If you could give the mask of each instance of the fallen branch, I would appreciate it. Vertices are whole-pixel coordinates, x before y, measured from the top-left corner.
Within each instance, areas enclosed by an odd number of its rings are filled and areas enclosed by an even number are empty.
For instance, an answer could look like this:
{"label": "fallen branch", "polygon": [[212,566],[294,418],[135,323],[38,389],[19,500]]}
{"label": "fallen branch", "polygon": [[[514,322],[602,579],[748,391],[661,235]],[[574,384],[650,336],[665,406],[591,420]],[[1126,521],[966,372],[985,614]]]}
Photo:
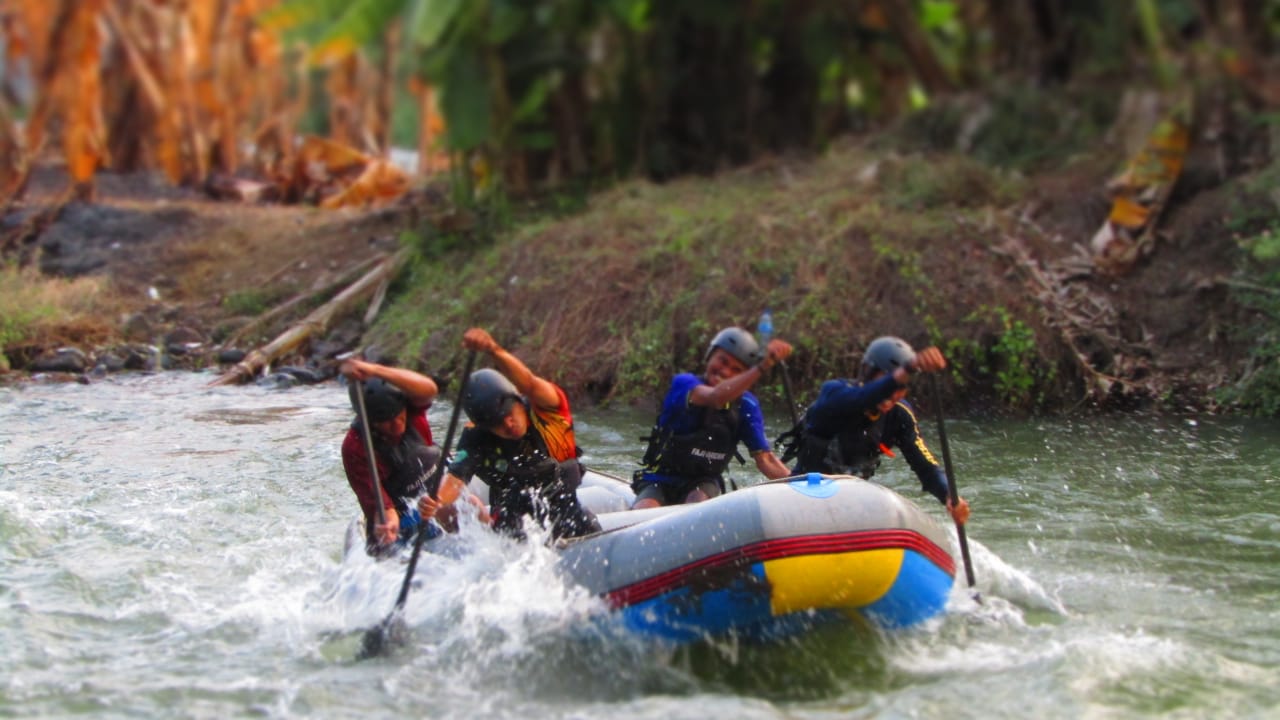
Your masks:
{"label": "fallen branch", "polygon": [[[1134,380],[1107,373],[1095,367],[1079,342],[1082,337],[1089,336],[1105,344],[1108,353],[1116,355],[1121,348],[1133,350],[1132,344],[1123,342],[1116,334],[1104,331],[1101,326],[1114,326],[1115,311],[1112,306],[1096,295],[1072,293],[1052,272],[1045,269],[1036,261],[1020,238],[1006,233],[1003,245],[991,248],[993,252],[1012,261],[1034,286],[1048,325],[1058,331],[1060,339],[1070,351],[1084,377],[1088,380],[1089,394],[1098,400],[1105,398],[1114,384],[1133,386],[1138,385]],[[1091,308],[1095,313],[1087,314]]]}
{"label": "fallen branch", "polygon": [[366,327],[372,324],[378,313],[385,299],[391,283],[392,277],[387,277],[378,286],[370,303],[364,317],[363,322]]}
{"label": "fallen branch", "polygon": [[1213,280],[1213,284],[1231,288],[1251,291],[1274,295],[1280,295],[1280,288],[1264,286],[1246,281],[1229,278],[1217,278]]}
{"label": "fallen branch", "polygon": [[272,320],[285,314],[298,305],[317,297],[330,293],[336,288],[351,281],[350,279],[360,273],[367,271],[369,266],[384,260],[386,256],[381,255],[369,258],[354,266],[337,277],[333,282],[327,283],[319,288],[300,293],[246,323],[222,343],[223,347],[233,347],[252,330],[262,326]]}
{"label": "fallen branch", "polygon": [[314,334],[327,328],[330,321],[367,293],[374,291],[380,284],[394,277],[408,259],[408,250],[403,249],[382,262],[323,306],[315,310],[267,345],[252,351],[240,362],[208,385],[215,386],[244,382],[251,378],[277,358],[294,349]]}

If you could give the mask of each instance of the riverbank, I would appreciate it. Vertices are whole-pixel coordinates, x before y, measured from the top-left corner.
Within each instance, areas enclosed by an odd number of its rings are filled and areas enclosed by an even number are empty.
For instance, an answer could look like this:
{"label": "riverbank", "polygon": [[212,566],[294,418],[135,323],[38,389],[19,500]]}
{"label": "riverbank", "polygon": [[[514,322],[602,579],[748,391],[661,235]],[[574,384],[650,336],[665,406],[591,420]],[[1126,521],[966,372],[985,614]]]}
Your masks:
{"label": "riverbank", "polygon": [[[275,364],[307,367],[323,378],[338,353],[364,347],[446,379],[463,363],[457,339],[468,325],[483,325],[540,372],[559,380],[578,402],[652,402],[673,372],[695,368],[711,333],[727,324],[753,325],[763,308],[772,309],[777,334],[797,346],[789,371],[802,403],[824,378],[853,374],[863,346],[879,334],[898,334],[916,345],[939,344],[952,362],[954,382],[943,385],[948,408],[963,412],[1064,412],[1081,408],[1233,411],[1224,391],[1250,375],[1257,314],[1232,288],[1242,264],[1237,204],[1256,175],[1221,176],[1191,166],[1161,221],[1153,251],[1126,277],[1103,276],[1089,263],[1088,242],[1106,218],[1110,155],[1081,156],[1031,175],[996,169],[959,154],[891,149],[866,138],[841,140],[820,156],[776,158],[707,178],[687,178],[661,184],[630,180],[581,199],[558,198],[559,212],[513,210],[511,228],[490,235],[457,218],[439,192],[419,191],[393,206],[364,212],[221,202],[147,178],[102,176],[95,204],[67,206],[19,244],[47,273],[91,279],[100,295],[91,308],[44,326],[41,332],[3,349],[15,371],[87,373],[154,367],[209,367],[268,341],[330,296],[372,257],[409,245],[415,258],[392,287],[386,304],[366,328],[363,302]],[[57,168],[45,168],[17,217],[36,226],[59,186]],[[289,301],[295,306],[266,323],[259,319]],[[767,401],[782,401],[775,383],[760,389]]]}
{"label": "riverbank", "polygon": [[[1193,156],[1184,187],[1161,220],[1154,249],[1128,276],[1114,277],[1093,270],[1088,243],[1108,215],[1106,156],[1082,156],[1031,176],[999,170],[958,154],[885,150],[878,140],[847,140],[817,158],[779,158],[709,178],[687,178],[660,185],[632,181],[591,197],[584,208],[562,219],[523,226],[489,247],[468,249],[415,267],[404,290],[370,335],[380,345],[410,349],[439,367],[461,364],[455,338],[464,324],[486,325],[509,347],[580,396],[600,401],[652,402],[672,373],[697,367],[707,339],[722,325],[752,325],[765,307],[772,309],[776,333],[797,345],[789,370],[802,404],[824,378],[854,374],[862,347],[879,334],[898,334],[914,344],[938,343],[952,362],[954,382],[942,386],[948,408],[967,413],[1069,412],[1083,408],[1110,410],[1235,411],[1224,391],[1250,373],[1257,315],[1230,286],[1245,261],[1234,216],[1254,177],[1207,179]],[[782,401],[778,382],[760,388],[767,401]]]}

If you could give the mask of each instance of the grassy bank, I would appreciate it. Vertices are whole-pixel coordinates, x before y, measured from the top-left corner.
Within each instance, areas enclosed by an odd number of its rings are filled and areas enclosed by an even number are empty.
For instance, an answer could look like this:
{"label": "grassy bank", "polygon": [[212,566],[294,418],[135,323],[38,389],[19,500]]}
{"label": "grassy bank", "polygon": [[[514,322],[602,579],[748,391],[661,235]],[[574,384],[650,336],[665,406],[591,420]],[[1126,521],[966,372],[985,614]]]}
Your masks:
{"label": "grassy bank", "polygon": [[430,369],[458,365],[457,336],[466,324],[482,325],[539,371],[562,382],[572,393],[602,401],[635,401],[655,398],[673,373],[697,368],[709,338],[721,327],[735,324],[753,328],[763,308],[772,309],[777,335],[794,343],[793,382],[804,399],[822,378],[854,374],[863,346],[878,335],[897,334],[917,345],[938,344],[950,355],[968,402],[1031,409],[1045,407],[1071,392],[1037,320],[1037,307],[986,244],[999,233],[984,233],[1016,199],[1016,184],[1000,172],[960,156],[897,156],[850,143],[813,159],[776,160],[708,179],[692,178],[659,185],[634,180],[592,197],[582,210],[566,218],[521,225],[489,245],[461,249],[434,262],[418,262],[404,280],[399,295],[373,332],[373,341]]}
{"label": "grassy bank", "polygon": [[83,339],[86,344],[101,342],[113,335],[115,318],[111,316],[112,302],[107,280],[100,278],[81,278],[70,280],[44,277],[34,268],[20,268],[13,264],[1,264],[0,269],[0,371],[8,371],[12,360],[20,364],[48,346],[61,343],[67,338]]}

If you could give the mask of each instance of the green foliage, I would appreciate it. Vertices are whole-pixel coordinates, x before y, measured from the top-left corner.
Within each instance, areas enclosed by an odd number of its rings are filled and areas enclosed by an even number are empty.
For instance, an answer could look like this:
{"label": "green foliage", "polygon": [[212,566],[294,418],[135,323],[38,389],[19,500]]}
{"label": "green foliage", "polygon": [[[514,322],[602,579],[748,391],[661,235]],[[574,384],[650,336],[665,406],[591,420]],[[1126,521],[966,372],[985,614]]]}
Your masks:
{"label": "green foliage", "polygon": [[[282,27],[291,29],[296,35],[315,40],[323,32],[334,25],[336,19],[341,18],[349,6],[358,6],[366,3],[343,0],[288,0],[266,10],[258,17],[258,21],[269,27]],[[402,4],[404,0],[393,0],[398,4]]]}
{"label": "green foliage", "polygon": [[[908,4],[916,27],[885,26],[841,0],[793,3],[782,0],[676,2],[655,0],[546,0],[534,4],[503,0],[285,0],[262,17],[275,26],[296,27],[311,41],[336,48],[359,46],[378,53],[388,24],[402,23],[413,74],[439,90],[447,144],[465,170],[454,179],[465,198],[515,188],[521,195],[544,181],[625,177],[638,170],[660,179],[749,161],[760,152],[820,147],[837,133],[918,109],[903,129],[902,142],[908,148],[958,151],[1000,167],[1023,169],[1055,163],[1091,147],[1110,122],[1118,93],[1071,94],[1068,88],[1045,83],[1080,75],[1117,76],[1137,59],[1147,67],[1169,67],[1166,47],[1202,17],[1194,0],[1145,0],[1138,4],[1085,0],[1063,4],[1047,19],[1027,13],[971,13],[957,0],[920,0]],[[925,96],[920,67],[940,66],[930,85],[959,85],[963,91],[998,75],[983,92]],[[476,183],[465,165],[476,157],[488,164],[489,178]],[[395,138],[404,143],[407,109],[396,107]],[[1031,61],[1018,73],[1005,65],[1010,60]],[[920,187],[913,203],[941,190]],[[1273,7],[1253,15],[1276,18]]]}
{"label": "green foliage", "polygon": [[407,0],[350,0],[339,5],[341,12],[335,24],[329,27],[318,44],[322,45],[337,41],[350,41],[353,46],[364,46],[380,41],[387,27],[403,12]]}
{"label": "green foliage", "polygon": [[439,78],[441,88],[441,110],[445,118],[447,142],[449,149],[465,152],[482,147],[491,137],[493,122],[488,78],[484,57],[479,49],[474,48],[467,50],[459,50],[450,55]]}
{"label": "green foliage", "polygon": [[906,117],[891,139],[897,147],[910,151],[960,151],[981,165],[1023,170],[1029,170],[1061,164],[1071,157],[1091,149],[1110,124],[1115,112],[1115,99],[1096,91],[1078,93],[1064,87],[1051,94],[1031,84],[1012,83],[976,96],[959,96],[930,103],[927,107]]}
{"label": "green foliage", "polygon": [[989,204],[1001,204],[1009,199],[1008,183],[1001,178],[997,171],[970,158],[962,157],[933,158],[914,155],[897,161],[886,162],[881,171],[882,187],[892,208],[899,210],[916,211],[942,206],[965,207],[979,207]]}
{"label": "green foliage", "polygon": [[618,385],[622,390],[617,398],[624,401],[638,399],[651,388],[660,387],[672,377],[673,369],[669,362],[670,315],[658,316],[651,322],[632,331],[627,339],[626,351],[623,357],[618,375]]}
{"label": "green foliage", "polygon": [[1032,392],[1038,381],[1034,370],[1037,353],[1034,333],[1022,320],[1013,320],[1005,308],[997,308],[997,313],[1004,328],[991,349],[995,362],[995,390],[1005,402],[1015,407],[1026,407],[1030,402]]}
{"label": "green foliage", "polygon": [[[1273,225],[1265,229],[1257,235],[1243,242],[1245,249],[1249,252],[1253,259],[1266,266],[1274,267],[1275,261],[1280,260],[1280,217],[1278,217]],[[1272,281],[1276,279],[1273,273],[1268,273],[1267,279]]]}
{"label": "green foliage", "polygon": [[263,289],[249,289],[228,294],[221,302],[223,308],[232,313],[239,315],[256,316],[264,312],[273,300],[273,296]]}
{"label": "green foliage", "polygon": [[889,261],[896,269],[899,276],[913,287],[917,293],[921,293],[928,287],[928,278],[922,267],[922,256],[918,251],[908,248],[880,233],[874,233],[872,237],[872,248],[878,258]]}
{"label": "green foliage", "polygon": [[425,358],[424,367],[432,370],[444,367],[460,353],[457,339],[467,326],[490,323],[494,314],[476,311],[487,306],[486,299],[496,296],[499,278],[496,273],[488,272],[485,256],[461,249],[445,252],[433,259],[415,258],[403,274],[393,301],[384,309],[369,336],[370,343],[379,346],[407,363],[411,357]]}
{"label": "green foliage", "polygon": [[989,377],[998,398],[1008,407],[1019,410],[1031,409],[1044,400],[1037,391],[1049,384],[1056,376],[1056,368],[1042,369],[1034,330],[1021,320],[1014,318],[1007,308],[983,306],[967,317],[966,321],[984,324],[995,323],[997,328],[988,347],[984,348],[973,340],[955,339],[948,342],[945,352],[959,374],[967,370]]}
{"label": "green foliage", "polygon": [[975,374],[979,368],[985,368],[985,360],[981,346],[974,339],[963,337],[953,337],[940,344],[944,356],[947,360],[952,377],[959,388],[967,385],[967,378]]}
{"label": "green foliage", "polygon": [[0,293],[5,299],[0,305],[0,342],[0,369],[8,369],[9,361],[5,354],[5,349],[27,339],[31,333],[32,327],[40,321],[51,316],[55,310],[48,306],[16,302],[18,285],[17,272],[8,266],[0,270]]}
{"label": "green foliage", "polygon": [[422,49],[431,49],[438,44],[458,17],[460,11],[465,4],[465,0],[436,0],[432,2],[420,1],[414,4],[409,25],[412,29],[412,38]]}
{"label": "green foliage", "polygon": [[[1217,395],[1220,401],[1258,415],[1269,417],[1280,417],[1280,333],[1276,330],[1280,322],[1280,316],[1272,314],[1270,318],[1270,329],[1257,336],[1250,357],[1251,363],[1243,378],[1238,382],[1219,391]],[[1274,314],[1277,304],[1273,299],[1271,306]]]}
{"label": "green foliage", "polygon": [[71,280],[44,277],[37,270],[20,268],[14,262],[0,262],[0,367],[9,368],[10,361],[5,352],[18,345],[35,341],[39,338],[56,332],[56,326],[63,321],[84,320],[112,310],[102,302],[102,282],[93,278],[82,278]]}
{"label": "green foliage", "polygon": [[1235,195],[1227,225],[1236,235],[1243,253],[1238,274],[1240,278],[1233,291],[1238,302],[1253,311],[1253,321],[1246,326],[1234,330],[1251,341],[1250,366],[1241,379],[1218,393],[1219,400],[1260,415],[1280,417],[1280,190],[1280,162],[1273,162],[1269,167],[1242,183],[1241,191]]}

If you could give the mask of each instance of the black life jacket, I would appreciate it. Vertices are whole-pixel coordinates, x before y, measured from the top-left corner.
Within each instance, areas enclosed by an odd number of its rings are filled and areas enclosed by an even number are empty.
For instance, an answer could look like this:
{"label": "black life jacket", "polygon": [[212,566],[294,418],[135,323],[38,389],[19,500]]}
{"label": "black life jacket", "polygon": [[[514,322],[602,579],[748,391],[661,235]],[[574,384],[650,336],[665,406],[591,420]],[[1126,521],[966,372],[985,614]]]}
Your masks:
{"label": "black life jacket", "polygon": [[[437,487],[428,487],[428,482],[441,456],[440,448],[434,445],[428,445],[419,433],[411,425],[407,425],[399,443],[393,446],[377,433],[373,433],[373,445],[376,455],[389,469],[386,477],[380,478],[383,488],[392,499],[398,513],[403,516],[414,508],[409,501],[429,491],[434,495]],[[362,431],[358,420],[352,424],[358,432]]]}
{"label": "black life jacket", "polygon": [[536,424],[531,424],[530,431],[517,441],[507,441],[487,433],[486,446],[480,452],[484,458],[475,471],[490,488],[491,509],[496,529],[522,537],[517,530],[520,516],[526,515],[551,528],[553,537],[559,538],[580,536],[601,529],[594,515],[580,506],[575,493],[582,481],[581,449],[575,446],[574,456],[562,461],[555,460]]}
{"label": "black life jacket", "polygon": [[843,428],[833,436],[819,434],[805,426],[803,418],[798,424],[778,439],[780,447],[788,437],[782,459],[784,463],[793,457],[797,457],[796,471],[800,473],[817,472],[828,474],[849,474],[868,479],[874,475],[881,461],[881,440],[885,426],[882,414],[871,415],[863,414],[853,423]]}
{"label": "black life jacket", "polygon": [[513,443],[488,434],[490,446],[483,451],[484,459],[476,470],[491,489],[499,491],[516,489],[545,488],[558,481],[562,483],[571,491],[576,491],[582,480],[582,470],[580,461],[581,449],[575,447],[575,456],[563,461],[557,461],[550,452],[545,440],[535,426],[531,426],[524,437]]}
{"label": "black life jacket", "polygon": [[648,444],[642,460],[643,472],[691,478],[704,477],[719,478],[736,455],[741,418],[740,399],[722,408],[697,407],[701,417],[696,430],[678,435],[656,423],[646,439]]}

